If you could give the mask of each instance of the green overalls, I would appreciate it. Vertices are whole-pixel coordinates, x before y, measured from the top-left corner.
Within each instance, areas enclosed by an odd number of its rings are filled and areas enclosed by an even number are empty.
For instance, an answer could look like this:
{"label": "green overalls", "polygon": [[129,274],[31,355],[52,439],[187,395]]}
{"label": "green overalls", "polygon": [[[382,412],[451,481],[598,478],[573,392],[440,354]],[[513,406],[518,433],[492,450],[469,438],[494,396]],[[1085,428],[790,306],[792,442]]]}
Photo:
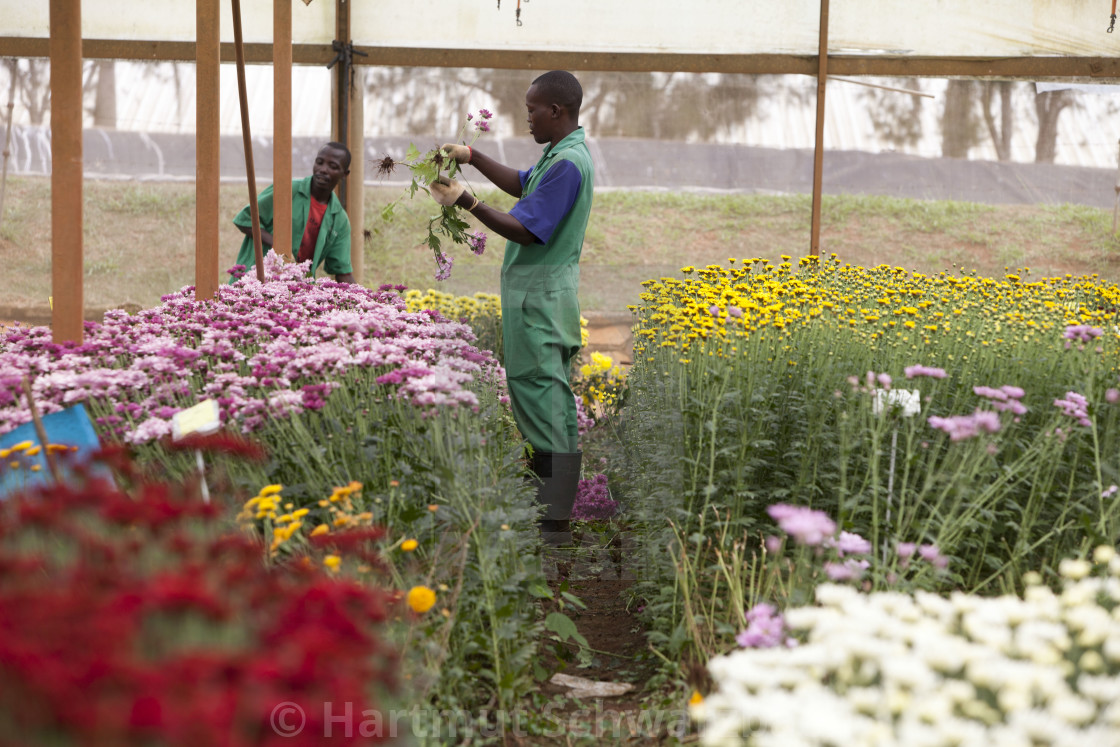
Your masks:
{"label": "green overalls", "polygon": [[501,294],[504,360],[514,418],[522,434],[535,450],[556,453],[575,453],[578,449],[576,407],[569,381],[571,362],[581,347],[580,314],[578,299],[579,261],[592,200],[594,175],[591,156],[584,142],[584,131],[580,127],[554,146],[546,147],[523,189],[523,198],[532,193],[550,167],[563,159],[571,162],[581,172],[581,186],[571,210],[558,224],[547,244],[522,245],[511,241],[506,245],[501,278]]}

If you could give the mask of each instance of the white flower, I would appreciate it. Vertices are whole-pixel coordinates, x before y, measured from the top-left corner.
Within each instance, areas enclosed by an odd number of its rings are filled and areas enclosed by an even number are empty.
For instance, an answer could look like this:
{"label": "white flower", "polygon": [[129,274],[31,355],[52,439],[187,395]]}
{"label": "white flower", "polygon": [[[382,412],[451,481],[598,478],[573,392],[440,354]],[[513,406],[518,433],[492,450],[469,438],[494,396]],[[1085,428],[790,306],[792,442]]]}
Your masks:
{"label": "white flower", "polygon": [[1095,716],[1096,708],[1092,702],[1084,698],[1072,694],[1052,701],[1049,705],[1049,712],[1055,716],[1072,724],[1082,725],[1088,722]]}
{"label": "white flower", "polygon": [[886,410],[899,409],[903,417],[911,417],[919,413],[921,409],[920,400],[920,390],[892,390],[876,389],[873,394],[872,407],[874,415],[880,415]]}
{"label": "white flower", "polygon": [[1102,545],[1095,548],[1092,556],[1093,562],[1097,564],[1108,564],[1117,554],[1114,547],[1106,545]]}
{"label": "white flower", "polygon": [[1076,581],[1088,576],[1092,569],[1092,565],[1087,560],[1067,558],[1059,561],[1059,573],[1064,577]]}

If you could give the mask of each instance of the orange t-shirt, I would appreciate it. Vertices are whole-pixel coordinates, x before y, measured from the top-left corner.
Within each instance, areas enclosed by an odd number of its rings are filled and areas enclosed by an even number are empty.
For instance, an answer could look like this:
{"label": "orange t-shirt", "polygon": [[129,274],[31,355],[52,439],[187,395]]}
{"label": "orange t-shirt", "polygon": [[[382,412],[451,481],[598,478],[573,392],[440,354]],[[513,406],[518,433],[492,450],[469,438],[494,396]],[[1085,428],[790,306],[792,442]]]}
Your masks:
{"label": "orange t-shirt", "polygon": [[327,207],[327,203],[321,203],[311,196],[310,201],[308,218],[300,246],[297,261],[302,262],[312,260],[321,224]]}

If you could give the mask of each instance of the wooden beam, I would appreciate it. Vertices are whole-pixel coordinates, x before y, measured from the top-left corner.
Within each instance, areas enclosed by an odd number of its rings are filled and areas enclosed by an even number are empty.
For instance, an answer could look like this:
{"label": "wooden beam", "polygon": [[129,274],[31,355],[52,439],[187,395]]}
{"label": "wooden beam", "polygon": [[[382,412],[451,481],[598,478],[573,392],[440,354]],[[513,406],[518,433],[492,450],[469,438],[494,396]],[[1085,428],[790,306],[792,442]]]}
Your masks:
{"label": "wooden beam", "polygon": [[79,344],[83,342],[83,256],[82,71],[81,0],[49,0],[50,32],[51,148],[52,162],[51,185],[52,275],[52,338],[56,343],[71,341]]}
{"label": "wooden beam", "polygon": [[273,33],[274,55],[273,72],[274,82],[273,145],[273,247],[286,260],[291,260],[292,234],[292,6],[293,0],[274,0],[274,26]]}
{"label": "wooden beam", "polygon": [[[487,67],[509,69],[556,69],[655,72],[714,72],[755,74],[798,74],[816,76],[818,67],[817,55],[773,54],[627,53],[601,52],[546,52],[528,49],[466,49],[360,46],[354,48],[368,55],[355,57],[355,65],[438,67]],[[876,54],[829,54],[828,67],[832,74],[847,76],[920,77],[986,77],[1014,80],[1069,80],[1104,83],[1120,82],[1120,56],[957,57],[905,56]],[[82,47],[87,59],[124,59],[170,61],[194,61],[194,42],[85,39]],[[0,36],[0,57],[32,58],[50,56],[47,38]],[[294,44],[293,57],[294,64],[325,65],[336,56],[330,44]],[[244,52],[246,63],[272,63],[272,43],[245,43]],[[227,42],[221,45],[222,62],[235,61],[234,44]]]}
{"label": "wooden beam", "polygon": [[828,71],[828,34],[829,0],[820,0],[819,43],[819,64],[817,78],[816,124],[813,175],[810,256],[820,256],[820,232],[824,146],[825,105]]}
{"label": "wooden beam", "polygon": [[263,283],[265,279],[263,267],[263,257],[261,232],[249,117],[243,48],[240,0],[232,0],[233,26],[235,41],[235,56],[244,151],[249,199],[252,238],[254,246],[254,260],[257,279]]}
{"label": "wooden beam", "polygon": [[196,0],[196,239],[195,296],[199,301],[215,297],[219,283],[220,269],[219,209],[220,202],[220,5],[218,0]]}

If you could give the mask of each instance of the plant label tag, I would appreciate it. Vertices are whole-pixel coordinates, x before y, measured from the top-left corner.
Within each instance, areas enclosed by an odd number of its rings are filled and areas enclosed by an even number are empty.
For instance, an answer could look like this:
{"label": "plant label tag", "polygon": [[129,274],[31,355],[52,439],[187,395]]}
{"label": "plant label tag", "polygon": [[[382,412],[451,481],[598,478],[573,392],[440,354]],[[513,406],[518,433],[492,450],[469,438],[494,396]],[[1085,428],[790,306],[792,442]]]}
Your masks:
{"label": "plant label tag", "polygon": [[172,419],[172,431],[173,439],[178,440],[189,434],[195,433],[205,435],[216,432],[220,426],[220,421],[218,403],[212,399],[207,399],[191,407],[175,413]]}

